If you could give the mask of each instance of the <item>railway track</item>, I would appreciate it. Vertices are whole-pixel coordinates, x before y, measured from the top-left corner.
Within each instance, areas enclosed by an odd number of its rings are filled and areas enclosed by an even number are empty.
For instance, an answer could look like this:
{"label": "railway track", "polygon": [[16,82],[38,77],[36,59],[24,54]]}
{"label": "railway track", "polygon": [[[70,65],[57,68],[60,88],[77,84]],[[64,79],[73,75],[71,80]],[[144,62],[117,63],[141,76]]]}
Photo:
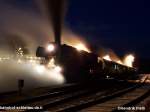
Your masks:
{"label": "railway track", "polygon": [[98,97],[106,96],[106,94],[110,94],[110,93],[118,91],[119,88],[121,90],[128,87],[129,85],[127,86],[126,84],[121,86],[116,85],[113,87],[111,86],[110,88],[112,89],[107,89],[107,90],[98,86],[95,88],[92,87],[94,86],[86,86],[89,88],[85,88],[81,90],[70,93],[56,97],[46,99],[41,101],[41,100],[38,102],[34,102],[33,104],[33,102],[27,105],[34,106],[39,105],[43,107],[43,110],[47,110],[51,112],[60,111],[73,111],[72,107],[73,105],[75,109],[80,104],[81,104],[85,103],[97,98]]}
{"label": "railway track", "polygon": [[0,98],[6,97],[10,95],[14,95],[18,93],[18,91],[8,91],[10,92],[6,92],[0,93]]}
{"label": "railway track", "polygon": [[[28,104],[30,102],[34,102],[38,101],[42,99],[45,99],[49,97],[53,97],[61,95],[66,93],[69,92],[77,90],[83,88],[84,85],[80,86],[77,84],[70,84],[72,85],[67,85],[66,87],[66,85],[61,87],[49,88],[47,86],[46,90],[47,89],[46,91],[48,91],[44,94],[36,96],[23,99],[16,101],[3,104],[0,105],[3,106],[11,106],[15,105],[16,106]],[[10,91],[9,95],[12,95]],[[5,95],[3,92],[2,96],[4,94]]]}
{"label": "railway track", "polygon": [[[88,97],[88,95],[96,93],[98,91],[103,91],[107,89],[105,88],[110,88],[114,82],[110,82],[109,80],[110,84],[107,83],[105,86],[100,84],[101,85],[96,86],[97,84],[93,84],[96,85],[94,86],[93,85],[92,83],[87,84],[83,84],[71,85],[71,86],[53,89],[54,90],[47,93],[48,94],[43,94],[39,96],[32,97],[9,103],[1,104],[1,106],[31,106],[42,106],[45,108],[43,109],[48,108],[53,105],[59,104],[61,102],[65,102],[82,96],[87,95]],[[119,84],[114,84],[115,86]],[[95,87],[96,88],[94,88],[92,87]],[[124,85],[126,85],[125,83]]]}
{"label": "railway track", "polygon": [[122,88],[112,89],[109,90],[104,92],[105,93],[99,92],[97,93],[86,97],[86,96],[81,98],[81,96],[79,99],[73,100],[69,102],[63,103],[62,106],[55,106],[55,108],[48,108],[49,111],[53,112],[57,111],[68,112],[75,112],[81,110],[85,108],[87,108],[93,105],[96,105],[97,103],[101,103],[109,100],[120,95],[130,91],[136,88],[137,88],[137,84],[136,86],[128,87],[125,89]]}
{"label": "railway track", "polygon": [[127,92],[128,93],[122,93],[124,94],[117,95],[111,99],[105,101],[93,106],[86,108],[81,110],[80,112],[100,112],[98,111],[103,112],[121,112],[132,111],[130,110],[135,111],[135,110],[142,111],[140,110],[144,111],[145,109],[145,107],[141,106],[136,106],[138,107],[134,106],[150,95],[150,90],[144,90],[143,87],[139,87],[137,88],[136,88],[132,90]]}
{"label": "railway track", "polygon": [[45,94],[45,95],[49,93],[54,94],[52,93],[57,93],[61,91],[68,90],[69,88],[73,88],[79,85],[76,84],[63,84],[65,85],[60,85],[52,87],[41,87],[27,90],[23,90],[21,96],[17,90],[16,91],[12,91],[4,92],[0,93],[0,105],[5,105],[3,104],[8,105],[6,104],[10,105],[14,103],[14,102],[21,101],[20,103],[26,100],[26,99],[30,99],[31,101],[32,97],[34,100],[34,96],[38,96],[42,95],[41,96]]}
{"label": "railway track", "polygon": [[[116,84],[114,87],[109,86],[107,90],[105,87],[105,89],[100,86],[95,87],[87,85],[88,86],[79,86],[79,87],[75,89],[74,87],[67,90],[67,88],[65,91],[53,92],[39,96],[34,97],[29,99],[27,99],[17,102],[15,102],[11,104],[3,105],[6,106],[29,106],[33,107],[38,106],[42,107],[39,109],[43,110],[47,110],[51,112],[55,112],[59,111],[66,112],[74,112],[78,111],[85,112],[100,112],[98,111],[105,112],[109,112],[111,111],[116,112],[121,110],[118,110],[118,106],[122,107],[130,105],[136,102],[138,102],[141,100],[135,100],[138,99],[144,99],[150,93],[145,90],[146,91],[141,91],[142,89],[142,85],[136,84],[137,85],[129,84],[125,84],[121,86],[121,85]],[[23,110],[26,111],[31,111],[30,109],[28,110]],[[137,93],[139,94],[134,94]],[[130,98],[130,103],[129,101]],[[144,98],[143,96],[144,94]]]}
{"label": "railway track", "polygon": [[[134,104],[135,110],[137,107],[137,110],[144,109],[146,109],[141,111],[150,112],[150,93],[148,92],[146,93],[144,93],[146,94],[140,97],[136,100],[136,99],[132,102],[131,102],[133,106]],[[149,89],[150,87],[147,83],[147,87],[146,85],[144,89]],[[129,111],[126,112],[135,112],[134,107],[132,111],[132,109]],[[129,105],[128,103],[128,106],[131,106],[131,104]],[[142,98],[142,102],[141,100]],[[140,100],[140,104],[139,102]],[[143,101],[143,99],[144,99],[144,100]]]}

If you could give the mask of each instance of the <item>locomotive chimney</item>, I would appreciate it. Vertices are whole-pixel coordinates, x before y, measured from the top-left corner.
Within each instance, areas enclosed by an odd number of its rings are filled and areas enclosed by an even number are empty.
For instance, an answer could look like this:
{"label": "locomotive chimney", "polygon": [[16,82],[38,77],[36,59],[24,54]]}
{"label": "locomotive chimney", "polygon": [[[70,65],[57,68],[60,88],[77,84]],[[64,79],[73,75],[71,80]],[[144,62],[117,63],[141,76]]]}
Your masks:
{"label": "locomotive chimney", "polygon": [[52,21],[52,26],[54,34],[55,42],[57,45],[61,45],[61,38],[62,24],[64,16],[64,9],[65,1],[67,0],[45,0],[45,4],[47,5],[48,12],[50,13],[49,16]]}

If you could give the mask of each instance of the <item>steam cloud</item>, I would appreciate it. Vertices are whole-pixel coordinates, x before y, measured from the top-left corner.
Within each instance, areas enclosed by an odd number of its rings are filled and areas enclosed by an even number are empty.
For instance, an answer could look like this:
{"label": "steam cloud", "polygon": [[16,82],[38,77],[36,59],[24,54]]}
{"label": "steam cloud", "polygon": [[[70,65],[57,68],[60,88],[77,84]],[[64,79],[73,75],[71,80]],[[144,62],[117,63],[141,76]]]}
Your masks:
{"label": "steam cloud", "polygon": [[[36,49],[39,46],[43,46],[47,45],[48,42],[54,41],[54,38],[53,27],[51,24],[51,19],[49,22],[48,16],[50,15],[45,16],[43,15],[39,12],[35,11],[31,8],[32,9],[22,9],[15,6],[8,2],[2,1],[0,1],[0,13],[1,17],[0,24],[0,57],[9,57],[15,55],[16,55],[16,51],[19,47],[24,48],[25,48],[29,51],[29,55],[35,55]],[[25,89],[27,89],[31,87],[32,86],[29,85],[33,85],[32,87],[45,86],[57,84],[61,84],[64,82],[63,77],[57,77],[61,75],[54,74],[54,72],[47,70],[46,70],[42,73],[38,73],[38,71],[34,70],[36,66],[40,66],[41,65],[37,64],[35,66],[31,66],[31,63],[28,63],[24,62],[20,64],[18,64],[16,59],[12,59],[4,62],[0,62],[0,92],[15,90],[17,89],[17,80],[20,79],[24,79],[25,81]],[[62,28],[62,43],[71,44],[76,43],[81,41],[80,36],[74,34],[72,31],[65,28]],[[63,76],[62,73],[61,76]]]}
{"label": "steam cloud", "polygon": [[[61,73],[55,73],[57,72],[44,68],[42,68],[42,65],[30,63],[28,62],[17,63],[17,61],[15,60],[8,60],[10,61],[6,61],[0,62],[0,92],[4,92],[8,91],[17,90],[18,86],[18,81],[19,79],[23,79],[25,83],[24,88],[24,89],[28,89],[32,88],[48,86],[53,85],[63,84],[65,80],[64,79]],[[9,64],[9,68],[8,66]]]}
{"label": "steam cloud", "polygon": [[[1,7],[0,8],[0,14],[2,18],[1,19],[0,24],[2,24],[0,27],[0,49],[1,47],[0,51],[3,51],[13,53],[11,52],[15,50],[11,48],[14,48],[20,46],[22,46],[27,47],[30,52],[34,54],[35,50],[38,45],[42,45],[46,42],[44,41],[50,41],[53,39],[49,37],[53,36],[52,35],[51,29],[49,23],[48,25],[48,21],[46,19],[30,10],[20,10],[15,7],[14,7],[7,3],[6,5],[6,3]],[[2,52],[1,54],[3,54]]]}
{"label": "steam cloud", "polygon": [[[36,49],[39,45],[43,46],[49,42],[54,41],[53,38],[53,34],[52,29],[49,23],[49,20],[43,16],[36,12],[31,10],[31,9],[24,10],[16,7],[11,4],[4,1],[0,1],[1,5],[0,6],[0,13],[1,17],[0,24],[0,57],[5,57],[9,56],[16,55],[16,51],[19,47],[28,49],[29,53],[29,55],[35,55]],[[4,62],[0,62],[0,92],[15,90],[17,89],[17,80],[20,79],[24,79],[25,81],[25,89],[34,88],[34,87],[55,85],[64,83],[63,75],[61,74],[54,73],[54,72],[47,69],[44,70],[44,72],[40,73],[36,70],[35,71],[36,67],[41,66],[40,64],[37,64],[33,66],[29,63],[24,62],[20,64],[16,60],[12,58],[11,60],[8,60]]]}

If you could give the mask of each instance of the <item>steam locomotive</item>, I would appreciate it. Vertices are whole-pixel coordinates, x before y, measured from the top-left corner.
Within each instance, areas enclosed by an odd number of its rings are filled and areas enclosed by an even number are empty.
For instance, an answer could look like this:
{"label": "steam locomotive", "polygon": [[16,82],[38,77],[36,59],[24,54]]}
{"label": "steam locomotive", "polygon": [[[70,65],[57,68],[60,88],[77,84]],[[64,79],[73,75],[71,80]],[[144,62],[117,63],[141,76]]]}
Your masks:
{"label": "steam locomotive", "polygon": [[106,60],[99,57],[98,56],[98,55],[94,53],[90,53],[85,51],[79,51],[75,48],[71,46],[65,44],[61,45],[58,45],[54,43],[50,43],[48,47],[47,48],[41,47],[40,46],[37,48],[36,55],[38,57],[43,57],[48,61],[52,58],[54,58],[56,60],[56,64],[58,64],[63,67],[63,74],[66,79],[66,80],[68,83],[73,82],[82,82],[92,80],[107,79],[111,78],[121,80],[125,80],[137,78],[136,77],[137,70],[134,68],[119,64],[115,62]]}

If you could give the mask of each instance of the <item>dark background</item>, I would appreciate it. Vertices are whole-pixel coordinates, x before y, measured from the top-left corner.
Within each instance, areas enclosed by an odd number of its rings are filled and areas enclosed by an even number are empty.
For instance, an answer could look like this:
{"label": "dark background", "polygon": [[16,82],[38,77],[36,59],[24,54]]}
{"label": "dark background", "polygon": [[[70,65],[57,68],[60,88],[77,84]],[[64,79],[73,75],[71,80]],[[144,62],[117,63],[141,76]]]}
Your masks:
{"label": "dark background", "polygon": [[98,45],[103,45],[103,46],[111,48],[121,55],[125,52],[135,52],[138,56],[145,57],[149,58],[150,54],[149,50],[150,46],[149,42],[150,38],[150,11],[149,2],[148,2],[144,0],[112,0],[70,0],[69,5],[69,9],[66,18],[66,23],[75,31],[83,35],[90,41]]}
{"label": "dark background", "polygon": [[[122,56],[126,53],[130,52],[135,54],[136,56],[136,65],[141,65],[144,67],[142,68],[147,67],[147,71],[149,71],[150,54],[149,50],[150,46],[149,41],[150,43],[150,3],[146,0],[68,0],[68,10],[66,14],[65,21],[65,25],[70,28],[70,29],[76,33],[81,35],[89,42],[94,45],[107,48],[111,48],[117,55]],[[28,10],[30,9],[34,13],[39,14],[39,10],[37,6],[35,5],[35,1],[33,0],[1,0],[1,2],[6,2],[22,10]]]}

